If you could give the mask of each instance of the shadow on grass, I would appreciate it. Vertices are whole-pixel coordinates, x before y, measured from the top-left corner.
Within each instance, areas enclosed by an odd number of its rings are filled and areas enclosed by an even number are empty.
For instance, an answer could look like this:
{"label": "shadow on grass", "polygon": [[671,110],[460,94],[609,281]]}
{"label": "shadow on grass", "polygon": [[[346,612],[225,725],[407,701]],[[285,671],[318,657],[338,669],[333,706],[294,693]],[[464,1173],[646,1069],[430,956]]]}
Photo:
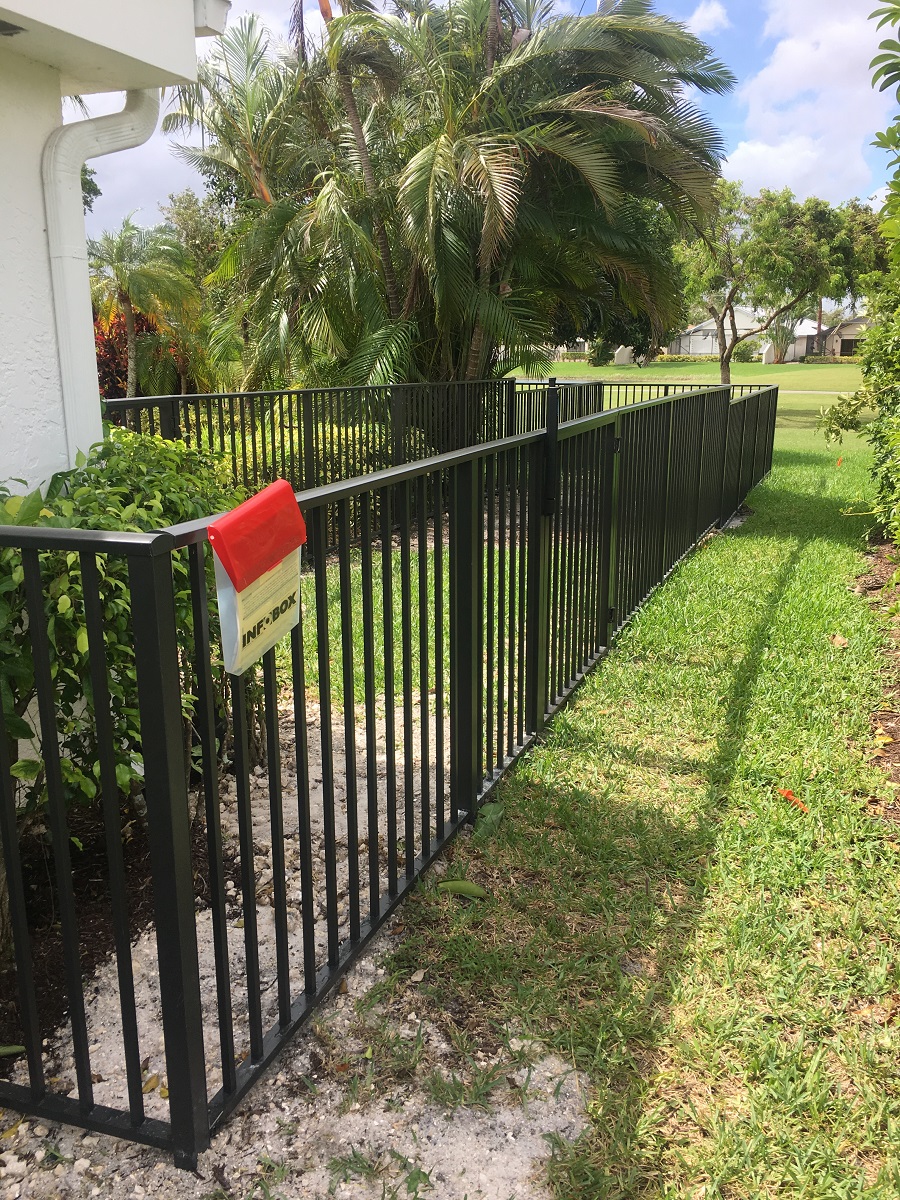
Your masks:
{"label": "shadow on grass", "polygon": [[[651,841],[664,843],[668,851],[656,865],[655,891],[664,902],[645,907],[640,927],[630,926],[627,939],[639,949],[643,940],[653,947],[654,972],[643,987],[626,986],[626,997],[615,995],[598,999],[598,1027],[621,1031],[620,1045],[610,1045],[608,1038],[597,1040],[597,1056],[590,1066],[595,1079],[602,1080],[593,1108],[591,1129],[574,1145],[556,1144],[551,1176],[560,1197],[600,1200],[656,1194],[655,1185],[662,1183],[664,1136],[657,1117],[648,1109],[649,1076],[653,1070],[654,1048],[665,1027],[673,990],[682,969],[705,898],[704,871],[706,856],[715,850],[720,799],[733,780],[746,737],[748,715],[774,619],[808,539],[802,539],[785,560],[762,603],[755,623],[747,630],[743,658],[731,676],[724,703],[724,725],[710,757],[699,759],[636,754],[635,760],[677,774],[703,778],[705,791],[696,819],[686,826],[665,816],[644,817],[656,825]],[[630,916],[635,907],[626,893],[622,898]],[[578,752],[578,741],[567,739],[567,750]],[[633,970],[627,952],[623,966],[626,974]]]}
{"label": "shadow on grass", "polygon": [[[550,1172],[560,1200],[614,1200],[663,1194],[669,1160],[682,1134],[668,1126],[652,1083],[664,1041],[670,1037],[670,1011],[706,900],[706,860],[716,850],[722,801],[734,779],[747,736],[748,720],[773,625],[805,551],[820,538],[859,548],[864,519],[845,519],[840,500],[816,491],[798,493],[775,477],[750,502],[756,517],[726,537],[784,540],[784,561],[756,599],[739,645],[740,659],[720,676],[722,723],[712,750],[687,755],[650,753],[641,745],[639,728],[629,743],[607,747],[591,716],[579,721],[579,699],[558,717],[545,745],[509,776],[499,794],[508,814],[496,838],[461,843],[456,850],[462,871],[484,885],[491,899],[464,907],[426,890],[409,907],[408,935],[396,964],[411,971],[428,962],[429,1002],[434,1017],[475,1033],[491,1027],[530,1034],[592,1077],[591,1127],[574,1143],[557,1142]],[[611,750],[616,758],[666,771],[677,788],[697,789],[685,817],[638,796],[618,793],[596,751]],[[778,465],[822,467],[820,455],[788,452]],[[671,1089],[685,1091],[690,1104],[689,1080],[673,1079]]]}

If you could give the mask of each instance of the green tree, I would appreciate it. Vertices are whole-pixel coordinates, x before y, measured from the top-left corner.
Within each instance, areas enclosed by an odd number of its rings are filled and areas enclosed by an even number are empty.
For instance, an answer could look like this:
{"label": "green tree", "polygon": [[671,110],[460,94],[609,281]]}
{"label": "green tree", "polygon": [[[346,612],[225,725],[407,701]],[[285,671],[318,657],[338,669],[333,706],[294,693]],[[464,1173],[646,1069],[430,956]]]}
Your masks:
{"label": "green tree", "polygon": [[92,211],[94,201],[102,195],[101,189],[96,182],[96,171],[83,163],[81,170],[81,187],[84,212]]}
{"label": "green tree", "polygon": [[647,259],[647,272],[671,300],[666,306],[664,320],[661,313],[651,314],[614,277],[600,275],[597,296],[577,294],[568,303],[564,298],[558,308],[554,326],[553,345],[568,345],[579,337],[594,342],[592,359],[599,365],[611,361],[617,347],[625,345],[633,348],[636,361],[652,358],[683,328],[687,318],[683,276],[674,252],[679,230],[675,222],[661,205],[642,201],[628,201],[621,206],[617,214],[617,227],[628,230],[634,241],[642,246]]}
{"label": "green tree", "polygon": [[122,313],[125,322],[127,345],[127,397],[137,395],[137,355],[134,313],[139,312],[163,324],[195,315],[199,308],[199,293],[187,273],[183,251],[166,230],[159,228],[147,229],[136,226],[129,215],[118,230],[104,232],[100,238],[88,242],[92,298],[95,309],[102,321],[107,322],[117,313]]}
{"label": "green tree", "polygon": [[[253,345],[246,376],[248,384],[297,376],[319,382],[478,378],[514,368],[544,369],[557,315],[616,292],[630,311],[646,313],[656,329],[665,329],[680,299],[629,221],[628,204],[637,199],[670,215],[676,223],[700,219],[710,202],[723,148],[717,133],[685,96],[685,88],[724,92],[733,78],[684,27],[656,14],[648,0],[604,1],[597,15],[557,18],[545,4],[491,6],[490,0],[464,0],[447,8],[426,0],[408,0],[399,16],[356,10],[328,20],[324,43],[303,61],[275,57],[258,28],[242,22],[223,37],[219,62],[241,63],[234,88],[223,71],[182,92],[169,127],[204,129],[207,147],[186,151],[196,165],[241,189],[239,234],[219,265],[217,280],[239,279],[248,301],[241,314]],[[253,70],[272,80],[252,123],[238,118]]]}
{"label": "green tree", "polygon": [[[715,320],[722,383],[730,383],[730,366],[736,347],[746,339],[757,337],[816,297],[824,296],[836,299],[859,296],[862,276],[876,268],[884,253],[878,230],[866,227],[857,202],[836,208],[814,197],[800,203],[787,188],[777,192],[764,190],[757,196],[747,196],[736,182],[721,181],[717,186],[716,207],[711,216],[680,249],[689,301]],[[740,334],[734,308],[745,304],[761,315],[757,326]]]}
{"label": "green tree", "polygon": [[290,118],[287,111],[296,83],[296,73],[285,68],[270,45],[270,39],[254,15],[242,18],[217,41],[211,53],[199,61],[197,83],[176,89],[176,106],[163,118],[162,127],[165,132],[203,128],[208,138],[202,148],[185,145],[177,147],[180,157],[207,176],[215,172],[243,185],[253,199],[268,206],[273,200],[270,178],[278,177],[288,165],[293,150],[286,135]]}

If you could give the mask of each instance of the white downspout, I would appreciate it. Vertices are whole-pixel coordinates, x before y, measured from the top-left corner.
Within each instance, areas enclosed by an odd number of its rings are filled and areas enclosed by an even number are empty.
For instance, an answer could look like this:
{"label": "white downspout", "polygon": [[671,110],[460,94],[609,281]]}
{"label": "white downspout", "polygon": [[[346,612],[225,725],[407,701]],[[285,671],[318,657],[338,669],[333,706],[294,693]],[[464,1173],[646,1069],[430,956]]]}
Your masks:
{"label": "white downspout", "polygon": [[86,160],[133,147],[146,142],[157,127],[160,99],[158,89],[128,91],[123,111],[61,126],[49,136],[42,155],[42,173],[60,373],[69,466],[74,466],[78,450],[86,451],[102,437],[101,418],[80,172]]}

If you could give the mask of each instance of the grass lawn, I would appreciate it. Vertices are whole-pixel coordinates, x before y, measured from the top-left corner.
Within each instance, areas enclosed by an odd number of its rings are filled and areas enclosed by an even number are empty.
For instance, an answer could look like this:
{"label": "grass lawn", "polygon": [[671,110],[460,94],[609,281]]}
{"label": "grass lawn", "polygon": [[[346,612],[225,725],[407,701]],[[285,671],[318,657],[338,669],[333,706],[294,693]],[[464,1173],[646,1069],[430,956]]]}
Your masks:
{"label": "grass lawn", "polygon": [[[866,796],[892,793],[871,757],[869,715],[881,702],[880,653],[886,634],[876,615],[848,586],[861,569],[866,518],[844,514],[867,491],[867,450],[856,438],[828,451],[789,404],[778,437],[774,472],[750,498],[753,516],[691,556],[622,634],[614,651],[499,790],[506,815],[497,833],[456,842],[451,872],[474,878],[489,890],[485,901],[461,902],[425,884],[406,910],[407,937],[395,964],[399,983],[427,963],[419,1013],[466,1012],[468,1029],[488,1042],[502,1028],[538,1038],[590,1077],[590,1130],[571,1147],[557,1146],[550,1180],[561,1200],[631,1197],[896,1198],[900,1191],[900,886],[900,833],[866,813]],[[790,788],[809,811],[780,796]]]}
{"label": "grass lawn", "polygon": [[[759,363],[735,363],[732,367],[732,380],[736,383],[751,383],[778,384],[782,389],[806,392],[827,391],[852,391],[859,387],[861,380],[860,367],[854,364],[787,364],[779,366],[765,366]],[[664,360],[651,363],[644,367],[596,367],[580,362],[555,364],[557,378],[572,380],[600,379],[609,381],[637,383],[679,381],[695,383],[707,382],[712,386],[720,381],[718,362],[666,364]]]}

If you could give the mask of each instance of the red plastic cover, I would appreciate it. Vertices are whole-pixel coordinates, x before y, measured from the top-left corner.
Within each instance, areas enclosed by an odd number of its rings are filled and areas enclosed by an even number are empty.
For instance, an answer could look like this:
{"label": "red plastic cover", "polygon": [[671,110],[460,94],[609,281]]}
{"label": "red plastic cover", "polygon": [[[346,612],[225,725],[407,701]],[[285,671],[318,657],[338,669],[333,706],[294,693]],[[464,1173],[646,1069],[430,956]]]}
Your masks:
{"label": "red plastic cover", "polygon": [[209,541],[236,589],[242,591],[306,541],[306,527],[290,484],[285,480],[278,480],[208,526]]}

